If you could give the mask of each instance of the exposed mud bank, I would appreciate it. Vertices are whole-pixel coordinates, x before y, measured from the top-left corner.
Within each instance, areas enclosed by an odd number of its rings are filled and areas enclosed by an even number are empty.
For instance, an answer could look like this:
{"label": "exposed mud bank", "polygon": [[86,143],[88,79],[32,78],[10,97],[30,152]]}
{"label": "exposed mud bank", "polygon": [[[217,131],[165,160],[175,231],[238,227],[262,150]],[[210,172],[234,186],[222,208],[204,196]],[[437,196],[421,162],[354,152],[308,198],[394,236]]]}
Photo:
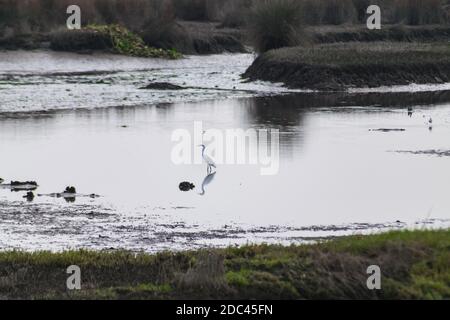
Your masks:
{"label": "exposed mud bank", "polygon": [[379,110],[385,108],[402,108],[407,109],[411,106],[424,105],[444,104],[450,102],[450,91],[446,90],[437,90],[435,91],[401,92],[329,92],[325,93],[321,92],[316,92],[298,93],[281,96],[272,96],[258,97],[253,99],[255,105],[261,108],[266,105],[273,105],[280,109],[292,108],[292,106],[307,108],[327,108],[331,106],[338,107],[342,110],[356,106],[365,107],[365,111],[372,110]]}
{"label": "exposed mud bank", "polygon": [[50,43],[50,49],[57,51],[62,51],[77,52],[99,50],[113,52],[113,44],[110,37],[106,34],[97,32],[93,30],[74,30],[70,31],[65,31],[53,33],[49,35]]}
{"label": "exposed mud bank", "polygon": [[242,76],[251,80],[262,80],[274,82],[281,82],[291,88],[298,88],[331,91],[337,91],[354,88],[406,85],[413,83],[422,84],[438,84],[450,81],[450,52],[447,46],[436,44],[381,43],[371,44],[351,43],[353,44],[324,45],[307,48],[294,47],[270,51],[259,56]]}

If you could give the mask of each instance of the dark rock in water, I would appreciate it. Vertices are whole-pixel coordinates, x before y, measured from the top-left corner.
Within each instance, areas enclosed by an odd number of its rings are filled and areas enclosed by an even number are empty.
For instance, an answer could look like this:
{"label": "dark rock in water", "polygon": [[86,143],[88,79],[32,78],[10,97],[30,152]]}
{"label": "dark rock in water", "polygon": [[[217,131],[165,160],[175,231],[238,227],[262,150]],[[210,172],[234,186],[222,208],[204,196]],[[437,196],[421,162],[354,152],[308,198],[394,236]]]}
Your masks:
{"label": "dark rock in water", "polygon": [[29,202],[33,201],[34,197],[35,197],[33,192],[29,191],[23,198],[25,198],[29,201],[31,201]]}
{"label": "dark rock in water", "polygon": [[68,185],[63,193],[76,194],[76,188],[72,186],[69,187]]}
{"label": "dark rock in water", "polygon": [[144,87],[140,88],[141,89],[145,89],[164,90],[180,90],[184,89],[183,87],[169,83],[165,82],[153,82]]}
{"label": "dark rock in water", "polygon": [[189,191],[195,188],[195,185],[193,183],[187,182],[181,182],[179,186],[179,189],[182,191]]}
{"label": "dark rock in water", "polygon": [[36,186],[37,188],[37,182],[33,181],[27,181],[23,182],[17,181],[11,181],[11,183],[10,183],[12,187],[29,186]]}

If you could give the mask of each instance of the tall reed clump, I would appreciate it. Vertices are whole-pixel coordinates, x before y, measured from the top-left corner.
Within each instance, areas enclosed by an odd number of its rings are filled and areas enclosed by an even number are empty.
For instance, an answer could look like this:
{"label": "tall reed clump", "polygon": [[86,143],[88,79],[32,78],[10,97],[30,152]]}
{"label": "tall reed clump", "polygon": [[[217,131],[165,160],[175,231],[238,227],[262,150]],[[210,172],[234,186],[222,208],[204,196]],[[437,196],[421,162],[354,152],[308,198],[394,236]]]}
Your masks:
{"label": "tall reed clump", "polygon": [[409,25],[439,24],[445,22],[446,18],[446,14],[441,0],[397,0],[395,4],[395,12],[396,18],[399,22],[403,22]]}
{"label": "tall reed clump", "polygon": [[[146,34],[159,41],[168,34],[175,42],[184,37],[174,25],[174,19],[186,20],[222,22],[223,27],[242,27],[250,23],[253,26],[267,24],[269,38],[281,30],[290,29],[284,24],[275,23],[278,18],[290,25],[295,25],[294,30],[298,30],[296,21],[301,19],[304,24],[311,25],[357,23],[365,24],[367,17],[366,9],[371,3],[381,6],[383,24],[393,24],[402,23],[411,25],[438,24],[448,22],[447,12],[450,2],[446,0],[19,0],[0,0],[0,38],[5,34],[18,34],[53,31],[65,27],[67,17],[66,8],[70,5],[80,5],[82,12],[82,22],[84,26],[91,24],[120,24],[134,32],[140,32],[145,29]],[[250,19],[251,13],[255,11],[262,18]],[[293,29],[287,31],[285,39],[292,38]],[[276,26],[272,33],[270,27]],[[303,12],[303,18],[297,12]]]}
{"label": "tall reed clump", "polygon": [[299,2],[295,0],[262,0],[253,6],[250,16],[250,39],[254,46],[257,52],[261,53],[273,49],[299,45],[305,42],[306,38],[304,30],[302,26],[302,16]]}

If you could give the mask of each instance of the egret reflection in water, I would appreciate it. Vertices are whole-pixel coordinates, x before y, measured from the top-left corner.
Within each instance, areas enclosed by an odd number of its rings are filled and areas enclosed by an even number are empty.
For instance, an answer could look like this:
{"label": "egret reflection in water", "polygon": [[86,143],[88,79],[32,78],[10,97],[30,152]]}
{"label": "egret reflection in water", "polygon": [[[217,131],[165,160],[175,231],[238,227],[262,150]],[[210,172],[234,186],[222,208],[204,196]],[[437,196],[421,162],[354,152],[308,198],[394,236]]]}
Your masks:
{"label": "egret reflection in water", "polygon": [[201,192],[198,194],[203,196],[206,193],[205,188],[208,185],[212,182],[216,173],[217,172],[213,172],[208,174],[207,174],[203,180],[201,187]]}

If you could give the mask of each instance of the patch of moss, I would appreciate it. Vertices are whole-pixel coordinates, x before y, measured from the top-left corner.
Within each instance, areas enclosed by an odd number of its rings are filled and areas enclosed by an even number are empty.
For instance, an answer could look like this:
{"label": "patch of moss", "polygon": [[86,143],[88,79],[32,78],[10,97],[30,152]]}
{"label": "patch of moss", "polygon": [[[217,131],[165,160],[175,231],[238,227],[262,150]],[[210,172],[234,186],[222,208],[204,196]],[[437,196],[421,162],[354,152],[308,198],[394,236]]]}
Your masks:
{"label": "patch of moss", "polygon": [[181,57],[181,54],[171,48],[171,50],[149,47],[145,45],[141,37],[122,26],[115,24],[110,25],[89,25],[84,28],[87,30],[92,31],[108,35],[110,37],[113,47],[116,52],[121,54],[139,57],[166,58],[171,59],[176,59]]}

